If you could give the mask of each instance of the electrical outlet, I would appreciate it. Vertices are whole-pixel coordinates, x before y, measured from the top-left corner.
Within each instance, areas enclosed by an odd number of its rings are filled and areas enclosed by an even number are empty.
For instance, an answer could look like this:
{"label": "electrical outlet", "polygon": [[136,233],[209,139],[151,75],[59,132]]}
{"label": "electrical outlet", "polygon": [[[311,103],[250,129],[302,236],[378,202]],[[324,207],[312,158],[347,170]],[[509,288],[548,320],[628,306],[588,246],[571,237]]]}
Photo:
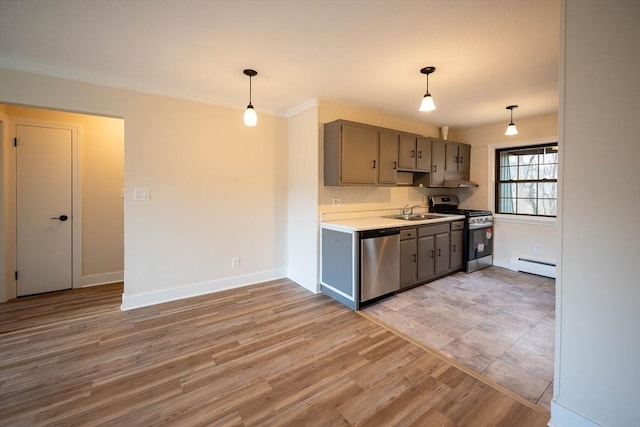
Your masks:
{"label": "electrical outlet", "polygon": [[238,257],[233,257],[231,261],[231,267],[234,268],[239,268],[240,266],[240,258]]}
{"label": "electrical outlet", "polygon": [[535,244],[533,249],[535,254],[540,254],[541,252],[541,245],[539,244]]}
{"label": "electrical outlet", "polygon": [[332,203],[333,203],[333,207],[340,207],[341,205],[341,198],[334,197]]}

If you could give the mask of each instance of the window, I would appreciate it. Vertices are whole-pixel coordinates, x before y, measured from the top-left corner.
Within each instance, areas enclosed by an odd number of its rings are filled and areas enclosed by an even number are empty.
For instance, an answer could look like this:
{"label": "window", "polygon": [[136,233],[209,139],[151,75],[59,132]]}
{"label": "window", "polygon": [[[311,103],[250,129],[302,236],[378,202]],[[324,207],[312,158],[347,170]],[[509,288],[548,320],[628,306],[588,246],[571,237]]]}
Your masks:
{"label": "window", "polygon": [[496,174],[495,205],[496,213],[522,215],[545,216],[555,217],[557,213],[557,185],[558,147],[557,143],[501,149],[496,149]]}

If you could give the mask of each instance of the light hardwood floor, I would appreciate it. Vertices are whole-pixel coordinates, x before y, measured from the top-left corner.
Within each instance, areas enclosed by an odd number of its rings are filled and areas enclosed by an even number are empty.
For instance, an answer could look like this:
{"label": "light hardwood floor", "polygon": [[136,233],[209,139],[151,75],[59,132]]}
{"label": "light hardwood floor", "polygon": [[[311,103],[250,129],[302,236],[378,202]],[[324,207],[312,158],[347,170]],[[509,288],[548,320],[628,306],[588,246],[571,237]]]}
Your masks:
{"label": "light hardwood floor", "polygon": [[0,426],[81,425],[139,426],[156,425],[194,426],[199,425],[232,426],[254,425],[321,426],[347,425],[488,426],[545,426],[549,415],[537,406],[513,398],[383,327],[324,296],[312,294],[288,280],[282,280],[124,312],[119,309],[122,285],[110,285],[13,300],[0,306]]}

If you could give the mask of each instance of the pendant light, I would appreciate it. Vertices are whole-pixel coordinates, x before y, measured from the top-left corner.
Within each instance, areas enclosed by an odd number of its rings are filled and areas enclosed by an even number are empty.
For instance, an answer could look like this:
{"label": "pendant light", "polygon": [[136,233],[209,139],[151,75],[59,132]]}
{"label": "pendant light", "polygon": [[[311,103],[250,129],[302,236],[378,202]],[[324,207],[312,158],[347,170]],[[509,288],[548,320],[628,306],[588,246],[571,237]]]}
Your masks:
{"label": "pendant light", "polygon": [[511,117],[510,122],[505,132],[505,135],[511,136],[512,135],[517,135],[518,131],[514,123],[513,122],[513,109],[518,108],[518,105],[510,105],[505,108],[511,111]]}
{"label": "pendant light", "polygon": [[257,115],[252,104],[252,77],[257,76],[257,71],[250,69],[246,69],[242,72],[249,77],[250,81],[250,90],[249,103],[244,113],[244,124],[247,126],[254,127],[257,123]]}
{"label": "pendant light", "polygon": [[429,91],[429,74],[435,72],[436,68],[432,66],[428,66],[421,69],[419,73],[426,74],[427,78],[427,85],[426,92],[423,98],[420,106],[418,111],[432,111],[436,109],[436,107],[432,97]]}

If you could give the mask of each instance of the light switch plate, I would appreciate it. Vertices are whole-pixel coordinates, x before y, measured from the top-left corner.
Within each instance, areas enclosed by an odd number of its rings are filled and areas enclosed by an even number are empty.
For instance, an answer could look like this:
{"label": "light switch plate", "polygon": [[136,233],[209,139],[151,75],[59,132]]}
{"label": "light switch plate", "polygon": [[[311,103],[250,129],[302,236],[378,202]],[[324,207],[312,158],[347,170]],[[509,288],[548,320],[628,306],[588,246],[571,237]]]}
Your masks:
{"label": "light switch plate", "polygon": [[150,189],[147,187],[142,187],[140,188],[134,188],[133,195],[133,200],[138,201],[145,201],[150,200]]}

